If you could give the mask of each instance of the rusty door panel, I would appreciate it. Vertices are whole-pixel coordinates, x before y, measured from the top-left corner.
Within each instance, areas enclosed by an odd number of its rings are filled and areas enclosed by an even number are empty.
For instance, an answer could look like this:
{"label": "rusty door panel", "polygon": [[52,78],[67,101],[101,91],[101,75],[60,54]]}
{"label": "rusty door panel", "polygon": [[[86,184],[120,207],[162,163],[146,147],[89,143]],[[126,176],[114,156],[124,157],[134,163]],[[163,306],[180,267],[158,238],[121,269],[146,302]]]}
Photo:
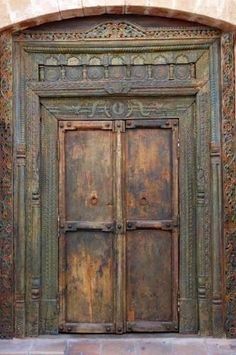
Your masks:
{"label": "rusty door panel", "polygon": [[60,162],[60,292],[60,332],[114,332],[119,333],[134,331],[176,331],[178,327],[177,306],[178,272],[178,174],[177,153],[178,123],[176,119],[166,120],[109,121],[77,121],[59,122]]}
{"label": "rusty door panel", "polygon": [[127,322],[142,321],[163,321],[168,322],[172,321],[172,260],[171,250],[172,244],[171,232],[167,231],[153,230],[136,230],[127,233],[127,307],[128,311],[127,318]]}
{"label": "rusty door panel", "polygon": [[114,331],[114,270],[115,266],[113,246],[114,242],[113,189],[113,136],[112,129],[114,124],[107,122],[60,122],[59,127],[60,155],[60,224],[61,228],[60,251],[60,332],[99,332]]}
{"label": "rusty door panel", "polygon": [[95,221],[108,221],[112,220],[113,211],[112,168],[112,131],[94,130],[85,130],[67,131],[65,138],[65,154],[66,158],[65,171],[66,216],[66,220]]}
{"label": "rusty door panel", "polygon": [[178,120],[158,121],[146,121],[126,122],[126,180],[127,252],[126,256],[127,274],[127,331],[178,331],[177,303],[178,281],[178,198],[177,129]]}
{"label": "rusty door panel", "polygon": [[127,130],[126,136],[127,138],[127,163],[126,167],[127,177],[127,219],[142,219],[153,220],[170,219],[172,214],[172,210],[171,171],[171,156],[170,152],[171,146],[171,130],[147,128],[146,129],[138,128],[134,130]]}
{"label": "rusty door panel", "polygon": [[66,243],[66,259],[67,263],[66,268],[66,292],[65,296],[66,300],[66,319],[68,323],[113,323],[113,279],[113,239],[111,234],[99,232],[82,231],[72,233],[68,233]]}

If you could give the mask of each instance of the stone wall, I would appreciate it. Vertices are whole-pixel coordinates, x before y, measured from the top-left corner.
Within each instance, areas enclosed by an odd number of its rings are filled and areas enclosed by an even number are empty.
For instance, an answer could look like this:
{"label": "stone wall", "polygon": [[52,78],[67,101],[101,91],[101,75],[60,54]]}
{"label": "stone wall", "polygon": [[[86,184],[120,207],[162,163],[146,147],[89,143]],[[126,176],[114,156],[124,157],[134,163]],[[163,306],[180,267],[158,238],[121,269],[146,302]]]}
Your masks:
{"label": "stone wall", "polygon": [[0,0],[0,30],[12,27],[17,29],[24,28],[48,22],[79,16],[84,16],[97,15],[106,13],[113,14],[140,14],[172,17],[201,23],[218,27],[224,30],[236,30],[236,0],[139,0],[45,0]]}

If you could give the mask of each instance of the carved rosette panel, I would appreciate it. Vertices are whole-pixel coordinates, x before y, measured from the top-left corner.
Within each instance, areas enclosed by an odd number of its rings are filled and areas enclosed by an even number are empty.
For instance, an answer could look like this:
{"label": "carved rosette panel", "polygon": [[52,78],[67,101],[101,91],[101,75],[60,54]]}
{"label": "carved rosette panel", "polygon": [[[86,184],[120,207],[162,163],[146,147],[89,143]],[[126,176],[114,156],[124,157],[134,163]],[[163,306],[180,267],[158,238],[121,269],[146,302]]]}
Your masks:
{"label": "carved rosette panel", "polygon": [[177,82],[196,79],[196,63],[203,54],[205,50],[193,50],[188,52],[188,55],[182,55],[176,52],[153,53],[147,50],[144,55],[135,53],[116,54],[108,53],[103,54],[98,53],[86,54],[82,53],[73,55],[65,54],[54,54],[50,56],[47,54],[41,57],[41,61],[37,66],[38,75],[34,79],[44,82],[68,82],[97,81],[104,80],[108,82],[119,79],[128,80],[138,80],[142,81],[146,80],[169,81],[176,80]]}
{"label": "carved rosette panel", "polygon": [[13,337],[13,202],[12,193],[13,189],[12,182],[12,64],[12,43],[11,36],[8,32],[0,34],[0,201],[1,205],[0,210],[0,289],[0,337]]}
{"label": "carved rosette panel", "polygon": [[235,156],[234,137],[235,115],[235,74],[234,51],[234,39],[233,34],[229,33],[222,36],[222,83],[223,91],[222,106],[223,158],[223,170],[224,192],[224,235],[225,257],[225,276],[226,298],[226,321],[225,325],[228,337],[236,337],[236,225],[235,202],[236,197],[235,192]]}

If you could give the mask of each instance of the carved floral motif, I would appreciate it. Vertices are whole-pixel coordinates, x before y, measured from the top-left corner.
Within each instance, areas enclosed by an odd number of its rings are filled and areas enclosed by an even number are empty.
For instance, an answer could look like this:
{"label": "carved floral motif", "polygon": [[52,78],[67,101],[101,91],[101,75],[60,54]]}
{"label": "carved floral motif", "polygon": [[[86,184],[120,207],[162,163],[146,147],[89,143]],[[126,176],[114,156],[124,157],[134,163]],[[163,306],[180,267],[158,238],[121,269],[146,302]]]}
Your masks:
{"label": "carved floral motif", "polygon": [[235,180],[235,162],[234,139],[235,113],[235,84],[234,51],[234,41],[233,34],[229,33],[222,36],[222,77],[223,97],[222,104],[223,158],[224,206],[224,234],[225,256],[225,273],[226,299],[226,321],[225,325],[228,336],[236,337],[236,218],[235,203],[236,199]]}
{"label": "carved floral motif", "polygon": [[12,182],[12,99],[12,48],[11,35],[8,33],[2,33],[0,36],[0,118],[0,205],[0,271],[1,269],[0,278],[0,337],[13,337],[13,204],[12,193],[13,189]]}
{"label": "carved floral motif", "polygon": [[18,40],[51,41],[77,41],[82,39],[89,40],[93,39],[97,40],[112,39],[112,40],[119,39],[172,39],[201,38],[213,38],[219,36],[220,31],[203,28],[178,28],[180,29],[172,28],[161,28],[148,30],[139,26],[124,21],[122,22],[109,22],[100,24],[86,31],[76,32],[56,32],[52,33],[48,32],[22,32],[16,35]]}
{"label": "carved floral motif", "polygon": [[117,23],[113,22],[109,22],[104,24],[99,24],[99,25],[84,33],[84,38],[93,38],[95,39],[104,38],[108,39],[109,38],[113,39],[118,38],[142,38],[146,36],[146,32],[142,29],[135,25],[123,22]]}

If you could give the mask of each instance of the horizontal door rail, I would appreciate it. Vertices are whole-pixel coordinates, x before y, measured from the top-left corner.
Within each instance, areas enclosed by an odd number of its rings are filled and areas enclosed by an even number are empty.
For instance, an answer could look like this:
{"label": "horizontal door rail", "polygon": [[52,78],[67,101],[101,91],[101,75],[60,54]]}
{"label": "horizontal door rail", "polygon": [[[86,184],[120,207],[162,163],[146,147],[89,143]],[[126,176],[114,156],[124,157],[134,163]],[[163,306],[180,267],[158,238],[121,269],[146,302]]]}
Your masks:
{"label": "horizontal door rail", "polygon": [[59,123],[59,128],[64,132],[72,130],[113,130],[114,126],[114,125],[113,121],[72,121],[74,120],[66,121],[60,120]]}
{"label": "horizontal door rail", "polygon": [[172,230],[173,228],[177,228],[179,224],[178,221],[177,217],[176,219],[164,220],[128,220],[126,223],[126,228],[127,230],[146,229],[153,229],[168,230]]}
{"label": "horizontal door rail", "polygon": [[152,120],[127,120],[126,123],[126,129],[143,128],[159,128],[170,129],[178,125],[178,119],[154,119]]}
{"label": "horizontal door rail", "polygon": [[75,232],[81,230],[99,230],[105,232],[111,232],[115,230],[115,222],[99,222],[81,221],[68,221],[64,223],[66,224],[60,227],[65,231],[63,232]]}
{"label": "horizontal door rail", "polygon": [[127,322],[127,332],[174,332],[178,331],[178,322],[174,321],[140,321],[138,322]]}

